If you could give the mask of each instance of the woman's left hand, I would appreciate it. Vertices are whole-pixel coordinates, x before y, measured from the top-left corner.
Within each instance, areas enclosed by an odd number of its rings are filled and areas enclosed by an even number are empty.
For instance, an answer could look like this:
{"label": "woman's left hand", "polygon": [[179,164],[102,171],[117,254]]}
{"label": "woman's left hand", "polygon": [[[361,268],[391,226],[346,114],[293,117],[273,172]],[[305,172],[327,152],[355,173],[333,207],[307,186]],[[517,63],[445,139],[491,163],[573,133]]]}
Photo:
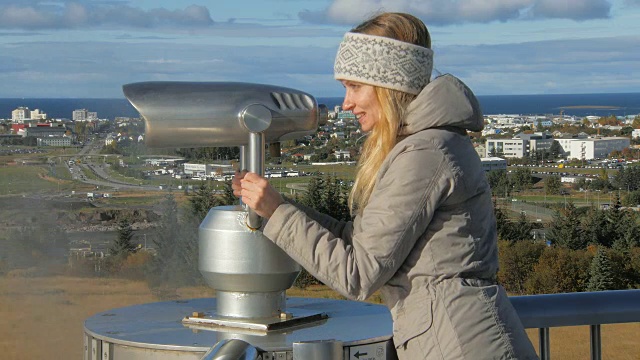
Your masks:
{"label": "woman's left hand", "polygon": [[269,183],[267,179],[255,173],[247,172],[240,180],[240,194],[242,197],[242,201],[252,209],[260,216],[268,219],[271,217],[280,204],[284,203],[284,200],[280,193],[273,188]]}

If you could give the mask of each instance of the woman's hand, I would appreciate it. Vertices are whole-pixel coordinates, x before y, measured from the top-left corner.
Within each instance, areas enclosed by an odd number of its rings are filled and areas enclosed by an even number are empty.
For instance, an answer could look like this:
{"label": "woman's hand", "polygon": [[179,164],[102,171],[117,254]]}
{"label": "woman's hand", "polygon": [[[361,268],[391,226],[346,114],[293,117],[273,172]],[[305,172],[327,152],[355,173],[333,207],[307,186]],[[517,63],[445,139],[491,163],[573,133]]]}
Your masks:
{"label": "woman's hand", "polygon": [[269,219],[281,203],[285,202],[283,198],[269,183],[267,179],[255,173],[243,171],[237,172],[232,181],[232,188],[235,196],[241,196],[244,203],[252,209],[260,216]]}
{"label": "woman's hand", "polygon": [[238,197],[241,197],[241,181],[245,176],[245,175],[249,172],[245,170],[241,171],[236,170],[234,177],[232,178],[232,182],[231,187],[232,185],[233,194]]}

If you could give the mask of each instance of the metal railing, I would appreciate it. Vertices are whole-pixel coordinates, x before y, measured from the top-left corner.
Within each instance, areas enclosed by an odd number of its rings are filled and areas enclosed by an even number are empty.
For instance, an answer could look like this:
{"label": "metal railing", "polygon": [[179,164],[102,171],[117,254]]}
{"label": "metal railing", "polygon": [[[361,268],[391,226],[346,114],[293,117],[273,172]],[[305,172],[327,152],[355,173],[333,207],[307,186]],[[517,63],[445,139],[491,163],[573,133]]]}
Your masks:
{"label": "metal railing", "polygon": [[551,360],[550,349],[549,327],[590,325],[590,351],[592,360],[601,360],[601,324],[610,324],[640,322],[640,289],[638,290],[623,290],[592,292],[551,294],[522,296],[512,296],[510,299],[518,314],[525,328],[539,328],[539,352],[541,360]]}

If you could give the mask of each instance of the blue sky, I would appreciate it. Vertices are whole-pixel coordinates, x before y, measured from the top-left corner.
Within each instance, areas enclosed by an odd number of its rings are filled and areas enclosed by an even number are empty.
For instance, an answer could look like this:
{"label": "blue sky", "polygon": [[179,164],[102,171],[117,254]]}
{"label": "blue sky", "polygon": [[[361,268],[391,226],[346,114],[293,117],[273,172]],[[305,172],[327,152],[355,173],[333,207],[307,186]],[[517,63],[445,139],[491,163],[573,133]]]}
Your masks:
{"label": "blue sky", "polygon": [[424,20],[431,32],[437,70],[457,75],[479,95],[640,92],[640,0],[249,0],[208,0],[76,0],[72,1],[0,0],[0,98],[33,97],[66,98],[82,97],[101,98],[122,98],[122,84],[143,81],[234,81],[265,83],[301,89],[319,97],[344,95],[342,86],[333,79],[333,60],[342,35],[352,27],[380,10],[409,12]]}

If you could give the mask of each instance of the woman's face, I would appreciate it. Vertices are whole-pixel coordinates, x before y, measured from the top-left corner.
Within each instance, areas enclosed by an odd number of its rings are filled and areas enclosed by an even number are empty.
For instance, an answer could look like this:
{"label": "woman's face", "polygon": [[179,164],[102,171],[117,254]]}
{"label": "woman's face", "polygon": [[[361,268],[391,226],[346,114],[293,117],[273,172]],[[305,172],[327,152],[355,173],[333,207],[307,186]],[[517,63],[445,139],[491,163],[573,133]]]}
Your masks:
{"label": "woman's face", "polygon": [[350,110],[353,112],[361,126],[363,132],[368,132],[372,130],[374,126],[380,119],[382,112],[382,110],[376,95],[375,89],[373,86],[347,80],[341,80],[342,83],[346,91],[343,103],[343,110]]}

